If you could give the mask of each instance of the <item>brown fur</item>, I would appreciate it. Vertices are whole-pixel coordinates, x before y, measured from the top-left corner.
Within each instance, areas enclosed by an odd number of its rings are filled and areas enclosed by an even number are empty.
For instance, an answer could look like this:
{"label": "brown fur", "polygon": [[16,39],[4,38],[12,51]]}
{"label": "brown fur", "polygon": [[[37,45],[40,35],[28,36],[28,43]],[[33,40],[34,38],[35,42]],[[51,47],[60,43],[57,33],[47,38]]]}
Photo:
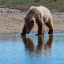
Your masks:
{"label": "brown fur", "polygon": [[48,34],[52,34],[53,32],[53,27],[52,16],[50,12],[47,8],[42,6],[38,7],[33,6],[31,7],[30,8],[25,18],[25,23],[23,28],[22,35],[26,35],[26,33],[29,34],[33,27],[35,23],[36,22],[38,26],[38,35],[42,35],[44,32],[44,24],[46,24],[46,25],[49,29],[49,30]]}

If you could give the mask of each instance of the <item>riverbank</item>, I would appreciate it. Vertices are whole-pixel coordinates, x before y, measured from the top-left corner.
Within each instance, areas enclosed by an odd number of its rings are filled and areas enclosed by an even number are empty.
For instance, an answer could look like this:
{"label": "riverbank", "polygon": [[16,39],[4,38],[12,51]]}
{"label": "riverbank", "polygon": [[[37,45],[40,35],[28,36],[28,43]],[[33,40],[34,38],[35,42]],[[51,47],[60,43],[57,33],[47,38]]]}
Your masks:
{"label": "riverbank", "polygon": [[[12,9],[8,8],[0,8],[0,34],[4,34],[9,33],[7,34],[16,33],[21,33],[22,31],[22,30],[24,23],[24,19],[23,19],[25,16],[27,12],[25,11],[26,12],[21,12],[21,10]],[[53,19],[54,28],[54,32],[64,32],[64,27],[63,29],[64,25],[64,12],[52,11],[51,11]],[[37,26],[35,23],[34,29],[33,27],[32,32],[37,32]],[[45,32],[48,32],[48,29],[45,25]]]}

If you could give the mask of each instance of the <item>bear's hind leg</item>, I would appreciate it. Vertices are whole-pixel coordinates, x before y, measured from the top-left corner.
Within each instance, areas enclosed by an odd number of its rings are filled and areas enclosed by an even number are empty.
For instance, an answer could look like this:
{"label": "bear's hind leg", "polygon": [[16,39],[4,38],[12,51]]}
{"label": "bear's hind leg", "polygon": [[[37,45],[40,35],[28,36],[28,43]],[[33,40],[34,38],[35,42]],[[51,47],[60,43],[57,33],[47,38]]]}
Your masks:
{"label": "bear's hind leg", "polygon": [[49,20],[46,24],[46,25],[49,29],[49,30],[48,34],[53,34],[53,24],[51,20]]}

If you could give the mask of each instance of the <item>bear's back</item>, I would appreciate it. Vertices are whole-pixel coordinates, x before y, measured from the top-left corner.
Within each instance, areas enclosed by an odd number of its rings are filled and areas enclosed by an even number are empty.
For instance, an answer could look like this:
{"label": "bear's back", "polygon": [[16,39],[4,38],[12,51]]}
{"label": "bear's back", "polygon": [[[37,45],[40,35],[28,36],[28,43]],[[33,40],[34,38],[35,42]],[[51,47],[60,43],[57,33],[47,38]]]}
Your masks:
{"label": "bear's back", "polygon": [[34,9],[38,11],[39,11],[39,14],[40,12],[42,16],[46,15],[44,16],[50,16],[51,18],[51,14],[49,9],[43,6],[39,6],[37,7],[35,6],[31,6],[29,10],[29,11],[33,9]]}
{"label": "bear's back", "polygon": [[50,10],[47,8],[43,6],[40,6],[35,8],[40,11],[42,15],[44,14],[48,15],[52,15],[50,14]]}

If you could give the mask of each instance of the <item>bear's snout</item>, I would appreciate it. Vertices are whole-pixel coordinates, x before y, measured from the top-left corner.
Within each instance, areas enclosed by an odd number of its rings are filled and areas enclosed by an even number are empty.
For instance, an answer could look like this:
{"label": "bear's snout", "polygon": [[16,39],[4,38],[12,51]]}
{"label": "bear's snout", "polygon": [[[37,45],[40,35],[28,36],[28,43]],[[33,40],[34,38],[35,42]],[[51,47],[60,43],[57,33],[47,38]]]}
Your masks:
{"label": "bear's snout", "polygon": [[29,34],[31,30],[27,28],[26,29],[26,33]]}

